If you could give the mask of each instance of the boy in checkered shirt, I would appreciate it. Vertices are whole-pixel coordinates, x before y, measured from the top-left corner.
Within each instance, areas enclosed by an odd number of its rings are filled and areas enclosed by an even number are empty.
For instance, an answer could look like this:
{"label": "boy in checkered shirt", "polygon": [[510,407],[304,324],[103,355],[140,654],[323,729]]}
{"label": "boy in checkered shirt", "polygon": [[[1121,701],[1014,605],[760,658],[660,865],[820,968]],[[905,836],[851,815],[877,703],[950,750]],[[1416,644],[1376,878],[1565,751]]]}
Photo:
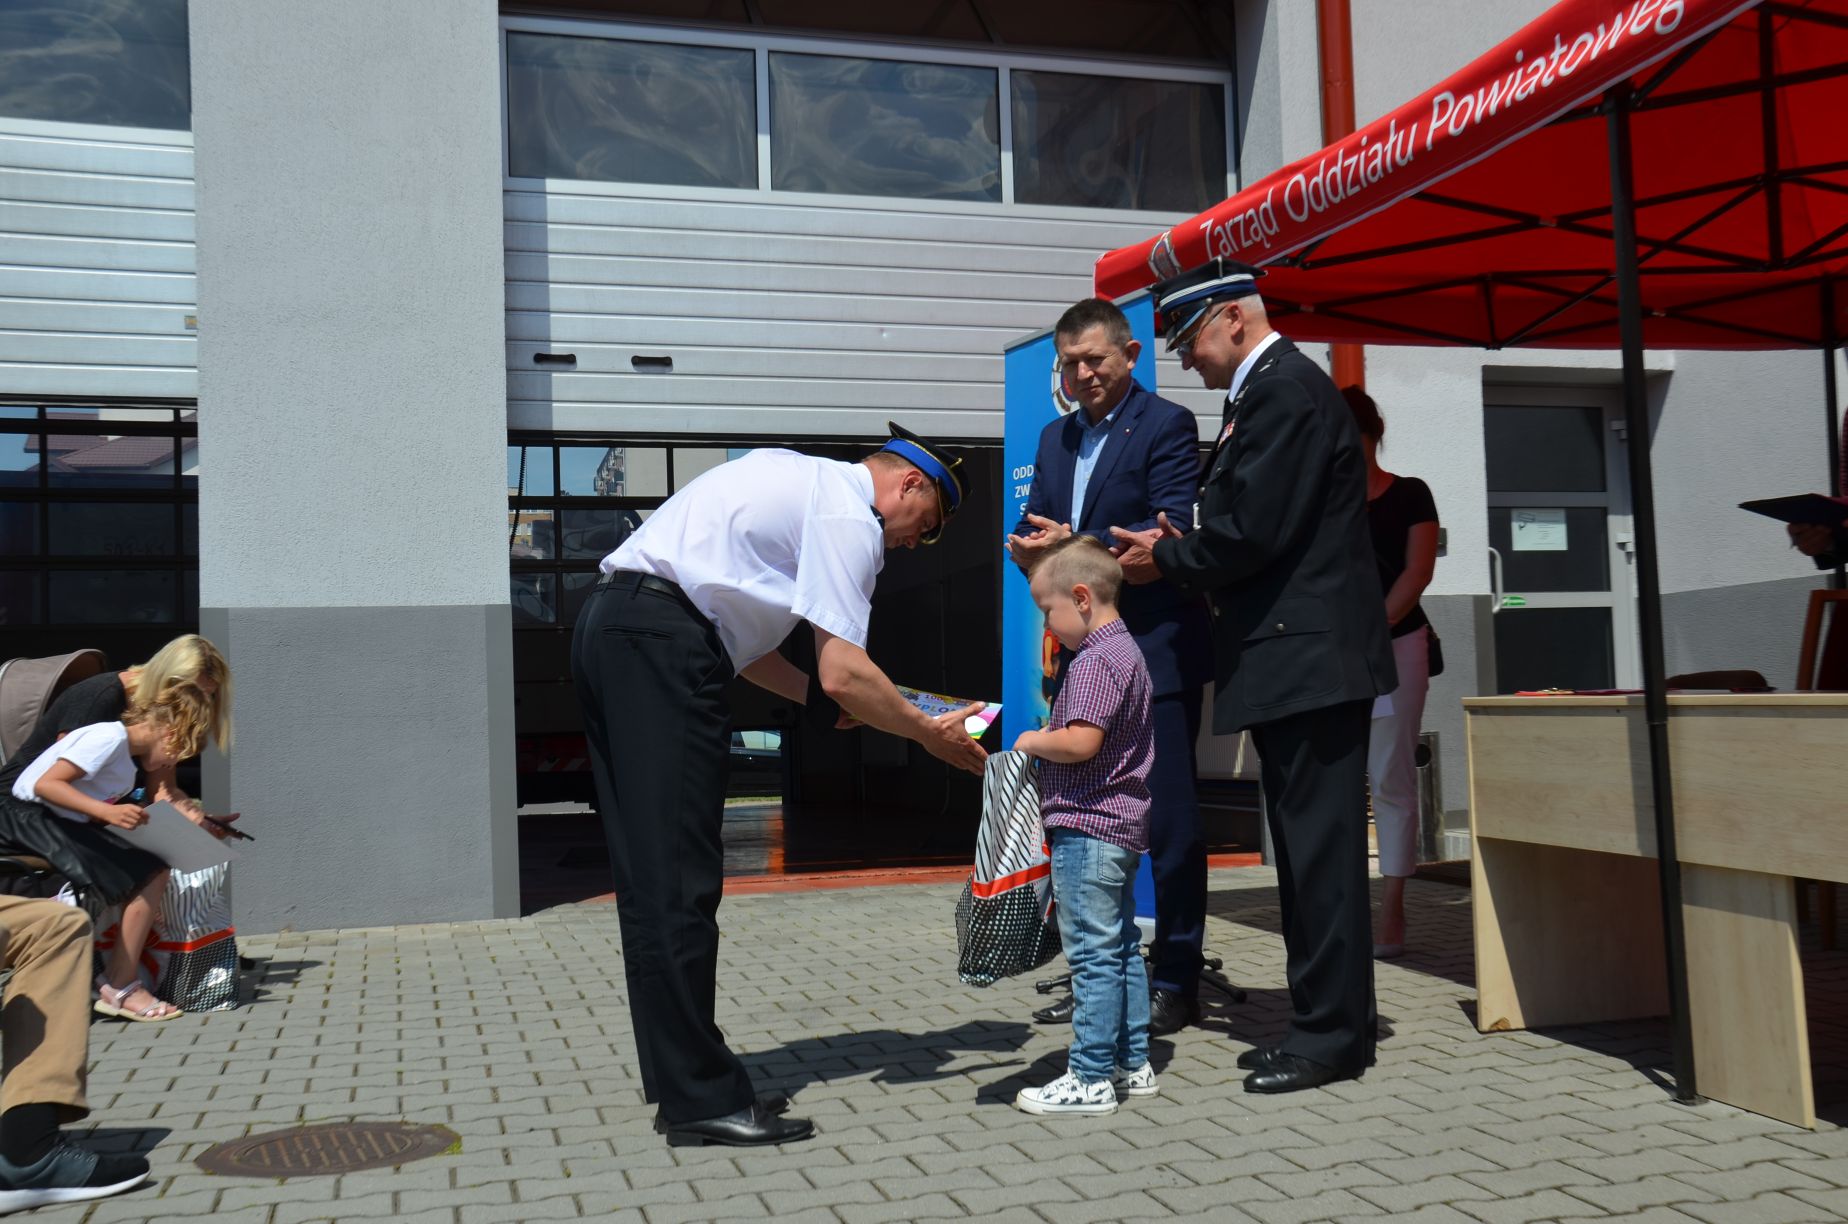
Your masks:
{"label": "boy in checkered shirt", "polygon": [[1115,558],[1095,539],[1075,534],[1048,548],[1030,572],[1031,594],[1060,643],[1076,653],[1068,665],[1046,729],[1022,733],[1013,747],[1038,759],[1041,808],[1051,848],[1051,872],[1062,944],[1072,973],[1074,1035],[1065,1075],[1043,1087],[1022,1089],[1014,1103],[1019,1110],[1039,1115],[1106,1114],[1117,1110],[1119,1089],[1129,1096],[1151,1096],[1160,1091],[1148,1059],[1149,996],[1134,915],[1133,884],[1141,855],[1147,850],[1150,804],[1148,778],[1154,757],[1150,680],[1144,658],[1118,613],[1117,598],[1124,576]]}

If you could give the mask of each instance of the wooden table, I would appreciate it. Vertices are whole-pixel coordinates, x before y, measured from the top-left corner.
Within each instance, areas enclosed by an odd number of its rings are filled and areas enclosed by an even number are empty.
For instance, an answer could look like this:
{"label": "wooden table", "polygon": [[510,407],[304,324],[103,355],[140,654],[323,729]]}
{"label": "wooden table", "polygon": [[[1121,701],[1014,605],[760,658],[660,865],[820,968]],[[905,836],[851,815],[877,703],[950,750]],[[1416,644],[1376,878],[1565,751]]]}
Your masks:
{"label": "wooden table", "polygon": [[[1474,925],[1480,1028],[1484,1032],[1664,1015],[1668,1011],[1649,762],[1641,696],[1467,698]],[[1798,955],[1794,877],[1848,882],[1848,693],[1670,695],[1669,741],[1682,886],[1695,1069],[1701,1095],[1813,1129],[1815,1118],[1803,981]]]}

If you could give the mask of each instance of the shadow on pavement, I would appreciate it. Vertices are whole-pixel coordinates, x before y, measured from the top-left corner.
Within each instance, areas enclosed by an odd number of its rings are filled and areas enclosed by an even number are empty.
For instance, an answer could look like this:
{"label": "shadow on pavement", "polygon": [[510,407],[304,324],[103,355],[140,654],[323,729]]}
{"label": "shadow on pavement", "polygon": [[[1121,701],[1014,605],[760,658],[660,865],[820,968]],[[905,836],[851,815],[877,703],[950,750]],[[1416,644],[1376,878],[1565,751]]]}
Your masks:
{"label": "shadow on pavement", "polygon": [[884,1028],[808,1038],[774,1049],[741,1056],[760,1086],[782,1089],[793,1097],[808,1085],[871,1073],[875,1083],[896,1084],[928,1083],[967,1074],[969,1066],[951,1067],[966,1054],[1004,1054],[1020,1050],[1032,1036],[1031,1026],[1020,1022],[972,1021],[944,1031],[912,1034]]}
{"label": "shadow on pavement", "polygon": [[316,960],[280,960],[272,957],[254,959],[248,962],[248,967],[241,968],[241,1005],[248,1006],[267,1000],[279,988],[285,988],[297,983],[305,971],[321,967],[323,962]]}

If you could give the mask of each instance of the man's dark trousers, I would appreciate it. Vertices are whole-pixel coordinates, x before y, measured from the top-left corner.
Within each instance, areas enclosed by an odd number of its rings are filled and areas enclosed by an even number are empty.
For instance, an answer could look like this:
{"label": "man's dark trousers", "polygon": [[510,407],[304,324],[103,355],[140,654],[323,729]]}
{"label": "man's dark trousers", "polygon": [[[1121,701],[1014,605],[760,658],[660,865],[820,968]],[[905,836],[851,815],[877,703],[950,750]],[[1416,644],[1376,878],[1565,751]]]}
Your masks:
{"label": "man's dark trousers", "polygon": [[721,834],[729,749],[729,713],[724,693],[733,671],[715,629],[679,599],[620,578],[595,590],[580,616],[572,644],[572,675],[581,703],[613,871],[630,1008],[645,1096],[671,1124],[722,1116],[750,1106],[755,1096],[747,1071],[727,1046],[715,1022],[719,906],[723,871]]}
{"label": "man's dark trousers", "polygon": [[1202,717],[1203,687],[1193,685],[1151,700],[1155,753],[1148,781],[1151,797],[1149,856],[1155,885],[1156,927],[1151,949],[1151,989],[1169,991],[1188,999],[1196,997],[1201,969],[1206,901],[1206,855],[1200,825],[1196,785],[1196,749]]}
{"label": "man's dark trousers", "polygon": [[1365,823],[1365,773],[1371,701],[1349,701],[1250,727],[1258,753],[1278,878],[1281,916],[1288,955],[1286,971],[1294,1011],[1292,1026],[1282,1043],[1283,1051],[1354,1075],[1373,1063],[1376,1030]]}

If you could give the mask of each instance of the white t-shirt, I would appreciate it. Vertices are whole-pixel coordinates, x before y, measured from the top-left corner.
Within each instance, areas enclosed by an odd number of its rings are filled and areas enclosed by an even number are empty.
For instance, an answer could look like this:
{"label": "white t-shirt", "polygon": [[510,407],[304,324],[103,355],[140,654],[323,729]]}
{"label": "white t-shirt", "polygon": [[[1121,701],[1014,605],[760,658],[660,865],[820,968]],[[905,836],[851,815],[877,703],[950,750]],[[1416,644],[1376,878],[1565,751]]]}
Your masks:
{"label": "white t-shirt", "polygon": [[69,820],[87,824],[88,815],[42,801],[34,792],[34,785],[60,760],[72,761],[83,774],[72,782],[72,786],[87,797],[112,804],[134,787],[136,766],[129,748],[127,729],[120,721],[88,725],[73,731],[49,747],[18,776],[13,787],[13,795],[19,799],[42,803],[49,810]]}
{"label": "white t-shirt", "polygon": [[864,649],[874,583],[884,561],[884,532],[871,507],[874,491],[871,473],[864,465],[812,457],[786,450],[764,448],[706,471],[652,513],[635,533],[600,563],[603,572],[635,571],[674,581],[716,628],[734,667],[740,670],[776,648],[800,620],[805,620]]}

